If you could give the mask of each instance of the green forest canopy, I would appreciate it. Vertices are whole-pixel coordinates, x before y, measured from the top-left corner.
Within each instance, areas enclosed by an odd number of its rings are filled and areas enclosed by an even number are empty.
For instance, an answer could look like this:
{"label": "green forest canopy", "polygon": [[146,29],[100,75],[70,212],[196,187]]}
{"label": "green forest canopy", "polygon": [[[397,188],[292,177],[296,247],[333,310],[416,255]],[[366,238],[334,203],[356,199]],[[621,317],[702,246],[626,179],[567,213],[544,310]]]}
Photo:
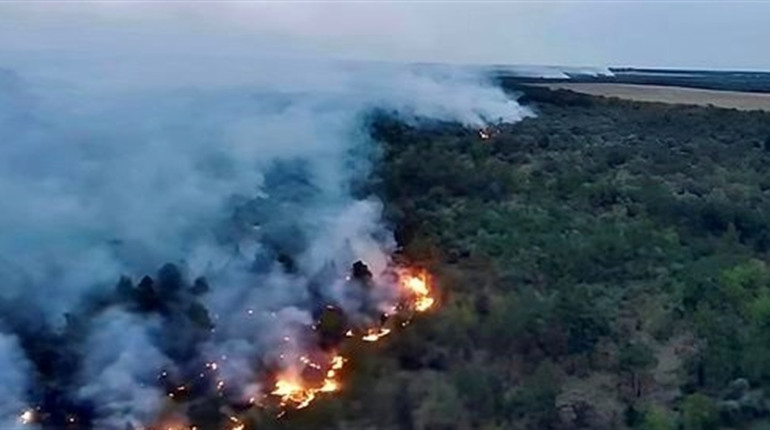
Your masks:
{"label": "green forest canopy", "polygon": [[475,131],[448,124],[412,126],[382,116],[373,122],[374,137],[385,146],[371,185],[385,200],[387,213],[408,258],[431,269],[441,291],[441,309],[383,343],[375,353],[354,351],[351,381],[340,398],[327,399],[274,425],[282,427],[409,429],[664,429],[769,428],[770,420],[770,340],[770,170],[770,113],[620,101],[536,88],[508,88],[520,92],[538,115],[513,125],[499,125],[486,141]]}

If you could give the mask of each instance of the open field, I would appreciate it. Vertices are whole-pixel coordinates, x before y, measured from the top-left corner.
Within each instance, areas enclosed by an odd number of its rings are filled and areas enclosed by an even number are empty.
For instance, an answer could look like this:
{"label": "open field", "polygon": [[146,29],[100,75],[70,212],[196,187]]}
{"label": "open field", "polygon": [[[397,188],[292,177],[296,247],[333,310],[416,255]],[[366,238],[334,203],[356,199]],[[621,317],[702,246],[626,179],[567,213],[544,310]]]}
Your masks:
{"label": "open field", "polygon": [[741,110],[763,110],[770,111],[770,94],[764,93],[757,93],[700,89],[666,86],[625,84],[605,83],[578,83],[561,82],[557,83],[537,84],[554,90],[563,89],[592,95],[618,98],[639,101],[708,106],[709,105],[726,108],[733,108]]}

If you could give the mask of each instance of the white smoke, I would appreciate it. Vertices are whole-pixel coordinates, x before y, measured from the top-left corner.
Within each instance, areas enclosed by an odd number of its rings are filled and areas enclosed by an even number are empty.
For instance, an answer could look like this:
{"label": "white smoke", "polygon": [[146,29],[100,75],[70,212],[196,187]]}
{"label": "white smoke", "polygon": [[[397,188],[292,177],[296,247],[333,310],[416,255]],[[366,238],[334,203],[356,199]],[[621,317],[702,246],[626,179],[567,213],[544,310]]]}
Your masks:
{"label": "white smoke", "polygon": [[[158,73],[133,75],[130,68],[74,66],[58,75],[50,70],[0,73],[0,193],[5,203],[0,215],[0,279],[6,281],[0,295],[4,301],[26,300],[37,304],[46,320],[60,326],[64,313],[80,307],[93,292],[112,288],[121,273],[137,279],[167,262],[178,263],[189,277],[206,276],[212,288],[205,301],[216,328],[201,352],[205,359],[221,361],[221,377],[228,385],[241,384],[239,395],[250,396],[256,388],[252,366],[270,358],[266,351],[285,347],[285,337],[297,339],[294,327],[311,324],[308,286],[327,266],[343,272],[358,258],[369,262],[375,273],[384,269],[394,245],[380,219],[381,205],[376,198],[353,199],[350,184],[365,178],[371,161],[356,155],[371,153],[365,118],[372,109],[394,111],[409,122],[424,118],[457,121],[476,128],[490,121],[516,121],[531,114],[481,77],[449,68],[319,62],[283,62],[262,60],[233,66],[232,79],[227,79],[230,64],[192,62],[152,65]],[[92,324],[96,329],[85,344],[78,396],[95,402],[100,425],[116,427],[150,418],[163,394],[149,383],[168,359],[160,352],[157,328],[144,318],[109,311]],[[276,261],[276,252],[291,255],[295,266],[290,273]],[[2,402],[9,413],[21,405]],[[101,73],[96,83],[88,83],[92,73]],[[15,378],[4,367],[0,378]],[[322,287],[335,294],[333,284]]]}
{"label": "white smoke", "polygon": [[95,330],[87,341],[85,348],[88,353],[85,357],[81,376],[82,386],[78,393],[81,398],[91,401],[96,405],[98,417],[96,423],[97,428],[125,428],[127,423],[137,428],[153,421],[163,404],[164,395],[155,388],[159,369],[169,363],[153,343],[152,338],[153,331],[158,332],[157,323],[149,319],[141,319],[119,312],[109,312],[94,321]]}
{"label": "white smoke", "polygon": [[0,334],[0,428],[13,430],[22,429],[21,414],[28,409],[25,402],[26,392],[29,388],[28,383],[28,374],[30,367],[21,350],[15,337]]}

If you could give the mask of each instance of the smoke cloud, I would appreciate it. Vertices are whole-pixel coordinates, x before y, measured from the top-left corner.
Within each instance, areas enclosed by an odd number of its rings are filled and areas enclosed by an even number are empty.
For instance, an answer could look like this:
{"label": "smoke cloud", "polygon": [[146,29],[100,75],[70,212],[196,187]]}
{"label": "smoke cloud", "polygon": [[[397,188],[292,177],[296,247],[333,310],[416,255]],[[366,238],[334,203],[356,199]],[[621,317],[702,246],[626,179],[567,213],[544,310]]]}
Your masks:
{"label": "smoke cloud", "polygon": [[[531,114],[482,77],[458,68],[322,61],[249,60],[224,62],[193,57],[188,60],[147,64],[71,63],[55,72],[27,66],[0,71],[0,195],[5,203],[0,219],[4,232],[0,237],[0,305],[9,311],[0,316],[0,352],[0,424],[13,423],[26,407],[50,407],[62,411],[44,423],[52,428],[73,414],[87,426],[119,429],[152,421],[169,388],[197,376],[203,364],[218,363],[214,380],[227,397],[243,402],[264,392],[259,376],[283,355],[300,354],[320,303],[335,303],[349,316],[363,318],[389,291],[364,296],[351,294],[344,281],[353,261],[364,260],[376,276],[388,267],[395,244],[381,217],[381,204],[375,196],[354,196],[354,186],[365,179],[378,152],[365,127],[373,110],[393,113],[405,121],[446,120],[477,128],[493,121],[516,121]],[[54,369],[46,369],[53,355]]]}
{"label": "smoke cloud", "polygon": [[138,427],[152,421],[159,412],[165,397],[154,387],[159,370],[169,362],[152,342],[153,331],[157,331],[157,323],[151,319],[142,319],[117,311],[110,311],[93,321],[94,330],[83,349],[89,353],[84,357],[81,370],[81,387],[78,391],[78,397],[95,404],[97,417],[94,424],[99,428],[125,428],[126,424]]}
{"label": "smoke cloud", "polygon": [[27,373],[30,367],[14,336],[0,335],[0,370],[0,405],[0,428],[14,430],[22,427],[19,416],[26,409],[25,398],[25,393],[27,389]]}

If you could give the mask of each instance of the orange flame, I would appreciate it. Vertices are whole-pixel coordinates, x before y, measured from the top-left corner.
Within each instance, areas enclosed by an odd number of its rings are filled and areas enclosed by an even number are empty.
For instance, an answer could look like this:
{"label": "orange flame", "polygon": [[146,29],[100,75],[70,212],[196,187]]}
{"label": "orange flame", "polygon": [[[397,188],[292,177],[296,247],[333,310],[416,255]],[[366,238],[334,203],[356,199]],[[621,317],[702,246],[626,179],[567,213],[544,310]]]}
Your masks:
{"label": "orange flame", "polygon": [[[288,372],[278,377],[275,384],[275,387],[271,394],[280,398],[280,405],[283,407],[291,405],[296,409],[301,409],[306,407],[316,398],[319,393],[328,393],[340,390],[340,384],[336,379],[338,371],[344,366],[345,358],[339,355],[335,355],[330,361],[328,365],[328,369],[322,382],[314,386],[306,385],[305,381],[294,372]],[[307,366],[315,369],[319,369],[322,367],[303,356],[300,360]]]}
{"label": "orange flame", "polygon": [[191,427],[186,424],[186,420],[180,417],[177,416],[173,417],[167,417],[163,419],[158,423],[147,428],[139,427],[142,430],[197,430],[197,427],[193,426]]}
{"label": "orange flame", "polygon": [[431,308],[435,302],[435,298],[432,296],[426,273],[412,274],[407,273],[406,275],[401,278],[401,286],[405,289],[411,300],[411,305],[416,312],[424,312]]}
{"label": "orange flame", "polygon": [[276,381],[275,388],[271,394],[281,397],[281,405],[294,404],[297,409],[301,409],[308,406],[314,399],[316,394],[315,390],[302,385],[302,382],[295,380],[297,378],[281,377]]}
{"label": "orange flame", "polygon": [[245,426],[241,421],[236,418],[230,415],[229,419],[233,424],[233,426],[228,430],[244,430]]}
{"label": "orange flame", "polygon": [[365,335],[362,336],[362,340],[368,342],[375,342],[391,333],[391,330],[383,327],[384,328],[372,328],[367,330]]}

